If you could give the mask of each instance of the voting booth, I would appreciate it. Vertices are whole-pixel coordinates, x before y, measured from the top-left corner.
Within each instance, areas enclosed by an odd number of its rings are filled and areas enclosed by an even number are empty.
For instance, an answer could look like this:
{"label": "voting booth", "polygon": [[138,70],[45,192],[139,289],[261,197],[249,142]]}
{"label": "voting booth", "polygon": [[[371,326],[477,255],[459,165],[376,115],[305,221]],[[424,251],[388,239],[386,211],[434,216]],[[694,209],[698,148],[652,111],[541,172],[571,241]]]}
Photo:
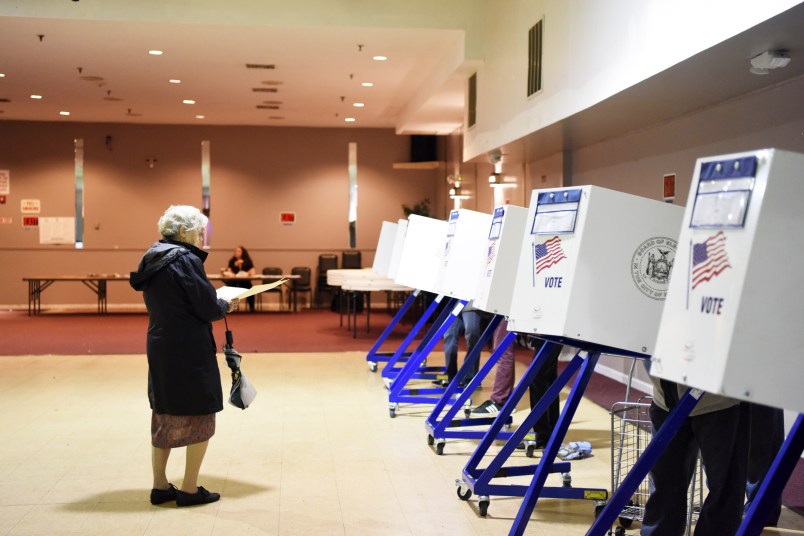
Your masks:
{"label": "voting booth", "polygon": [[651,375],[690,387],[669,414],[604,511],[598,517],[588,533],[595,536],[604,534],[641,481],[691,413],[704,391],[793,411],[799,414],[761,484],[736,534],[740,536],[759,534],[804,449],[804,390],[800,387],[803,368],[799,353],[804,341],[800,324],[804,314],[804,291],[799,278],[804,222],[799,202],[804,192],[804,155],[772,149],[766,149],[698,159],[696,165],[680,233],[679,244],[651,365]]}
{"label": "voting booth", "polygon": [[444,242],[448,225],[446,221],[415,215],[411,215],[408,220],[407,228],[402,246],[398,268],[394,279],[399,284],[412,288],[437,293],[436,284],[441,263],[444,256]]}
{"label": "voting booth", "polygon": [[[524,231],[527,209],[509,205],[496,207],[492,216],[484,215],[476,220],[480,223],[485,222],[485,228],[471,229],[471,261],[466,261],[467,266],[477,265],[474,290],[469,288],[472,272],[457,273],[453,276],[465,278],[465,288],[458,291],[458,296],[473,296],[473,305],[478,309],[495,313],[481,339],[469,351],[459,374],[468,374],[488,341],[510,307],[519,253]],[[509,332],[507,337],[502,340],[451,406],[451,396],[458,390],[455,385],[450,384],[441,400],[437,403],[425,422],[425,428],[428,433],[428,441],[439,455],[443,454],[446,438],[481,439],[486,435],[487,430],[471,430],[466,427],[490,425],[496,421],[494,417],[471,417],[471,395],[514,341],[515,334]],[[470,228],[460,214],[457,219],[462,227],[455,235],[447,238],[454,240]],[[500,430],[495,432],[495,439],[506,439],[511,433]],[[445,250],[454,255],[457,250],[454,243],[449,243]],[[465,418],[455,418],[460,408],[464,408]],[[510,425],[513,421],[509,414],[503,421],[503,425]],[[452,268],[456,271],[461,266],[453,264]],[[449,270],[449,265],[446,259],[443,265]],[[451,263],[458,255],[449,259]],[[448,271],[442,270],[442,276]],[[479,248],[474,244],[479,241]]]}
{"label": "voting booth", "polygon": [[400,219],[397,223],[397,229],[395,234],[387,274],[388,278],[395,279],[397,274],[407,229],[408,220],[404,219]]}
{"label": "voting booth", "polygon": [[473,304],[476,308],[496,314],[507,315],[511,306],[521,246],[524,238],[528,209],[511,205],[504,205],[495,208],[487,237],[484,264],[478,282]]}
{"label": "voting booth", "polygon": [[804,196],[804,155],[771,149],[698,159],[696,166],[679,240],[680,244],[651,367],[653,375],[709,392],[804,413],[804,390],[801,385],[804,368],[800,353],[804,343],[804,287],[801,283],[804,219],[801,201]]}
{"label": "voting booth", "polygon": [[615,353],[648,355],[652,353],[669,279],[674,268],[678,233],[684,208],[596,186],[581,187],[534,190],[527,218],[526,236],[521,246],[515,289],[509,319],[509,330],[562,340],[587,342]]}
{"label": "voting booth", "polygon": [[[533,190],[518,255],[517,269],[508,321],[509,331],[533,335],[545,341],[499,413],[498,419],[510,414],[542,367],[557,353],[559,343],[582,348],[564,367],[504,445],[485,468],[480,467],[502,423],[495,421],[464,468],[457,495],[463,499],[474,493],[479,494],[478,511],[485,516],[491,494],[523,496],[523,502],[515,520],[512,534],[520,534],[540,497],[591,500],[601,509],[608,497],[607,489],[569,486],[569,464],[553,463],[602,352],[646,358],[653,350],[663,302],[673,267],[677,236],[684,208],[595,186]],[[546,445],[539,464],[532,466],[503,466],[537,421],[572,381],[572,387]],[[492,480],[513,474],[533,476],[528,488],[495,484]],[[546,486],[546,478],[552,472],[560,472],[566,485],[558,487]]]}
{"label": "voting booth", "polygon": [[380,232],[372,266],[372,271],[377,274],[384,276],[388,275],[390,268],[396,236],[399,227],[397,223],[383,221]]}
{"label": "voting booth", "polygon": [[436,289],[440,294],[468,301],[473,299],[481,271],[484,264],[486,238],[491,221],[491,215],[465,209],[451,210],[444,242],[444,251],[436,282]]}

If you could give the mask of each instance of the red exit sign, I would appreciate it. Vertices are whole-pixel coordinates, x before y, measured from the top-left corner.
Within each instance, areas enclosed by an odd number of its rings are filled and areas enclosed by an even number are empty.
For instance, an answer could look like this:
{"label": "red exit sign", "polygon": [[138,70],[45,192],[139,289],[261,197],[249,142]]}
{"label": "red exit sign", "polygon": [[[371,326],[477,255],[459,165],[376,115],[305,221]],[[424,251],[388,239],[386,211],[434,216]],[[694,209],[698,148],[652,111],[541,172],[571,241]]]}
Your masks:
{"label": "red exit sign", "polygon": [[280,212],[280,221],[282,224],[289,225],[296,223],[296,216],[295,212]]}
{"label": "red exit sign", "polygon": [[39,217],[35,216],[26,216],[24,217],[23,218],[23,226],[38,226],[39,221]]}

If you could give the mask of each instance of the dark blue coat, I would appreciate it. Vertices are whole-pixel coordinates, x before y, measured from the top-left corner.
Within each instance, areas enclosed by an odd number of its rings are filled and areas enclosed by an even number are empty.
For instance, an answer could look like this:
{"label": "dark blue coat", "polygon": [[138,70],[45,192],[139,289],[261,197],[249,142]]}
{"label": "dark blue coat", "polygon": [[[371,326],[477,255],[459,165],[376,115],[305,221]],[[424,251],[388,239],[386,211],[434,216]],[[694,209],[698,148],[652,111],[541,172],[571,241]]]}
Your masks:
{"label": "dark blue coat", "polygon": [[174,415],[205,415],[223,410],[222,386],[211,322],[223,318],[228,308],[227,301],[217,298],[215,290],[207,278],[203,266],[207,253],[191,245],[167,240],[156,243],[145,253],[136,272],[131,272],[130,283],[135,290],[142,291],[149,316],[147,339],[147,355],[149,366],[149,396],[151,407],[156,413]]}

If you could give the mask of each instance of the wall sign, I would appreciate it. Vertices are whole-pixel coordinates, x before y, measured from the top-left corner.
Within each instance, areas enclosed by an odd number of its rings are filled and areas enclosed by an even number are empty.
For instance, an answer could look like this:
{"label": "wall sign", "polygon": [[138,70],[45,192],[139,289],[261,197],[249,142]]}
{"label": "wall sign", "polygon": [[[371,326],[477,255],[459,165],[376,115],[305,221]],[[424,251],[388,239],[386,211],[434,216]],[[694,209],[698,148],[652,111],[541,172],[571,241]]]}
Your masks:
{"label": "wall sign", "polygon": [[663,193],[664,201],[671,204],[674,200],[675,194],[675,186],[676,174],[666,174],[663,178]]}
{"label": "wall sign", "polygon": [[0,195],[10,195],[10,170],[0,170]]}
{"label": "wall sign", "polygon": [[20,207],[21,213],[26,214],[39,214],[41,211],[41,203],[39,199],[21,199],[20,203]]}
{"label": "wall sign", "polygon": [[22,222],[23,226],[28,227],[35,227],[39,225],[39,217],[37,216],[25,216],[22,218]]}
{"label": "wall sign", "polygon": [[295,224],[296,220],[296,212],[280,212],[280,222],[284,225],[291,225]]}

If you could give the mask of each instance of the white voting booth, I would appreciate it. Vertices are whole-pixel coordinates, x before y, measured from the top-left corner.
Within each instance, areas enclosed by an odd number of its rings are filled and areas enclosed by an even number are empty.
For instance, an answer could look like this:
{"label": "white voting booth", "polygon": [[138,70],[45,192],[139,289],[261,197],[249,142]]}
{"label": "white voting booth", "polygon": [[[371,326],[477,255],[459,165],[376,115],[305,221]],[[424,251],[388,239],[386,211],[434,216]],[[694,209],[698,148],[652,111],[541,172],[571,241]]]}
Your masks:
{"label": "white voting booth", "polygon": [[458,209],[451,212],[445,236],[442,240],[444,252],[436,282],[436,288],[438,293],[451,297],[468,301],[473,299],[481,273],[485,264],[485,252],[486,238],[492,219],[490,215],[465,209]]}
{"label": "white voting booth", "polygon": [[390,269],[391,261],[393,254],[394,244],[399,225],[392,222],[384,221],[383,220],[372,266],[372,271],[377,274],[384,276],[388,275]]}
{"label": "white voting booth", "polygon": [[478,281],[473,304],[477,309],[506,316],[510,310],[521,247],[524,238],[528,211],[526,208],[510,205],[504,205],[495,208],[492,218],[492,222],[487,235],[484,265]]}
{"label": "white voting booth", "polygon": [[405,219],[399,219],[397,225],[397,229],[394,238],[394,242],[392,246],[392,250],[388,268],[387,276],[392,279],[395,279],[397,274],[402,253],[405,238],[407,230],[408,221]]}
{"label": "white voting booth", "polygon": [[485,438],[463,470],[464,484],[479,495],[500,489],[490,485],[515,447],[575,375],[572,387],[528,487],[510,533],[521,534],[540,496],[605,501],[609,492],[603,488],[557,488],[545,485],[556,464],[547,462],[556,456],[601,353],[647,357],[653,350],[664,298],[673,268],[677,236],[684,208],[595,186],[586,186],[533,190],[520,250],[513,296],[508,321],[509,331],[532,334],[546,341],[499,414],[502,418],[509,410],[510,401],[525,394],[523,382],[530,381],[558,344],[570,344],[584,350],[573,357],[485,470],[477,469],[491,441]]}
{"label": "white voting booth", "polygon": [[801,327],[804,310],[804,288],[800,283],[804,220],[799,201],[804,193],[804,155],[769,149],[698,159],[679,236],[679,245],[651,364],[651,375],[692,387],[679,401],[650,443],[659,445],[653,450],[646,450],[588,533],[593,536],[605,533],[637,486],[687,417],[704,391],[798,412],[798,417],[771,465],[736,535],[758,534],[804,450],[804,390],[801,386],[803,368],[800,353],[804,338]]}
{"label": "white voting booth", "polygon": [[656,376],[710,392],[802,413],[804,409],[804,362],[800,356],[804,341],[804,287],[801,283],[804,219],[801,204],[804,193],[804,155],[771,149],[698,159],[681,230],[677,255],[650,371]]}
{"label": "white voting booth", "polygon": [[528,213],[525,238],[521,245],[515,288],[509,319],[509,330],[590,343],[600,346],[645,355],[652,354],[669,277],[674,269],[677,237],[684,208],[596,186],[581,186],[566,188],[534,190]]}
{"label": "white voting booth", "polygon": [[430,292],[438,293],[436,286],[440,265],[443,259],[444,243],[448,225],[445,221],[412,214],[409,218],[395,280],[399,284],[412,288]]}

